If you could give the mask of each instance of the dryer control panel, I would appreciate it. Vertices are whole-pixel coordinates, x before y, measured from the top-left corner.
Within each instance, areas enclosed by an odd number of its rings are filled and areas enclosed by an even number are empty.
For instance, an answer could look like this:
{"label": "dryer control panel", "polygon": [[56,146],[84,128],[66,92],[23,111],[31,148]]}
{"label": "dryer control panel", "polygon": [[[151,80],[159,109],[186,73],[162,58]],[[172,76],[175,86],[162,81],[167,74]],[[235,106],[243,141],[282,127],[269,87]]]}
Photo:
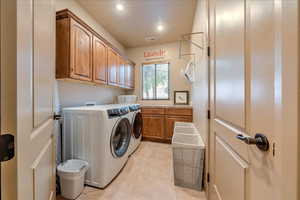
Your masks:
{"label": "dryer control panel", "polygon": [[141,106],[137,104],[133,105],[131,105],[129,106],[130,112],[132,112],[137,111],[141,109]]}
{"label": "dryer control panel", "polygon": [[129,108],[127,107],[124,107],[120,108],[116,108],[107,110],[108,116],[109,118],[118,117],[125,115],[129,113]]}

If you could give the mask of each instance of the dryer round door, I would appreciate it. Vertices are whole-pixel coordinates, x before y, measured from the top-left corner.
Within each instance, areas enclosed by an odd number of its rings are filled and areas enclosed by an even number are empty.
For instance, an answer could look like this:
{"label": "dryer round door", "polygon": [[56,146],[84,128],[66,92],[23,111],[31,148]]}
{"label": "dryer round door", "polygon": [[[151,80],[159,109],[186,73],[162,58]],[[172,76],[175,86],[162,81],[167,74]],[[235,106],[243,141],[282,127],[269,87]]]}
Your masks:
{"label": "dryer round door", "polygon": [[133,125],[133,134],[136,139],[140,138],[142,134],[142,129],[143,125],[142,114],[139,112],[137,112],[134,118]]}
{"label": "dryer round door", "polygon": [[111,150],[114,157],[121,157],[125,155],[128,149],[130,142],[131,134],[131,130],[130,121],[126,118],[121,118],[116,124],[112,132],[111,137]]}

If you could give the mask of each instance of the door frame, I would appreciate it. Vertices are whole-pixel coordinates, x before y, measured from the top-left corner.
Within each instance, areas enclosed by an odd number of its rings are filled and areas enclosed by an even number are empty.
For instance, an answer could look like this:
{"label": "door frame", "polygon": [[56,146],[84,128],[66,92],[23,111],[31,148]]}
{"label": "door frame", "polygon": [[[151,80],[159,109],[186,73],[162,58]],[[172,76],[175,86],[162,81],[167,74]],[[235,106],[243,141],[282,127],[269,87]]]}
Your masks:
{"label": "door frame", "polygon": [[[0,17],[0,28],[1,60],[0,58],[1,66],[1,84],[0,82],[1,90],[1,96],[0,100],[1,110],[1,134],[8,133],[12,134],[16,137],[17,122],[16,97],[16,86],[17,82],[16,73],[17,66],[16,51],[16,41],[17,9],[17,4],[16,0],[12,1],[0,0],[0,10],[1,8]],[[16,155],[14,159],[8,161],[1,164],[1,199],[6,199],[17,200],[17,195],[16,191],[17,185],[17,164]]]}
{"label": "door frame", "polygon": [[[275,116],[277,120],[274,133],[275,139],[275,170],[276,176],[274,188],[276,200],[288,199],[291,200],[296,200],[300,198],[300,191],[297,190],[300,186],[300,136],[297,136],[300,132],[300,65],[299,60],[300,50],[300,36],[299,32],[300,20],[300,3],[295,0],[291,0],[288,2],[284,0],[274,0],[274,8],[275,18],[278,22],[276,35],[277,41],[277,47],[282,49],[276,53],[278,54],[275,69],[276,73],[275,78],[276,85],[275,94]],[[208,40],[210,49],[210,53],[208,65],[209,71],[209,107],[211,119],[214,119],[215,113],[215,58],[214,45],[215,37],[214,33],[215,29],[215,11],[212,0],[208,0]],[[214,145],[212,145],[213,127],[213,120],[209,120],[209,134],[207,147],[209,156],[208,161],[208,173],[213,172],[214,163],[212,159]],[[206,193],[209,200],[210,198],[210,192],[212,185],[208,183],[208,187]],[[245,0],[247,5],[251,0]],[[292,41],[290,38],[296,38]]]}
{"label": "door frame", "polygon": [[[2,106],[1,101],[2,97],[1,92],[1,86],[4,84],[1,84],[1,75],[2,73],[1,74],[2,69],[1,71],[2,62],[1,64],[2,58],[2,50],[1,52],[2,46],[2,20],[1,22],[2,18],[1,14],[2,12],[2,0],[0,0],[0,134],[2,133],[1,124],[1,118],[2,120],[1,113],[1,104]],[[1,193],[2,189],[1,172],[1,166],[2,166],[0,162],[0,200],[2,199],[1,197],[2,191]]]}

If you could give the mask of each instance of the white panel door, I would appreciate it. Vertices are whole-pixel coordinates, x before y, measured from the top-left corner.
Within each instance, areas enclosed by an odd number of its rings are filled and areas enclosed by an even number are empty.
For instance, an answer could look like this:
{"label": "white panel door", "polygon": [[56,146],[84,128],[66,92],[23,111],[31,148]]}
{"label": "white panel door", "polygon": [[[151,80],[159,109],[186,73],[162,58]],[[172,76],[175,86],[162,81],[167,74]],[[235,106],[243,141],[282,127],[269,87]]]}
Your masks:
{"label": "white panel door", "polygon": [[[15,64],[12,62],[5,66],[1,66],[1,71],[5,71],[7,77],[0,82],[5,84],[6,94],[1,96],[1,105],[6,105],[5,115],[9,121],[14,122],[16,141],[16,158],[11,162],[7,162],[2,168],[2,173],[10,172],[10,169],[15,171],[16,177],[12,174],[2,177],[2,183],[10,183],[2,187],[2,198],[12,200],[50,200],[55,199],[55,159],[53,129],[53,113],[52,106],[54,80],[55,62],[55,17],[54,0],[2,0],[1,2],[10,12],[5,14],[5,18],[0,21],[10,25],[6,28],[11,32],[5,38],[11,38],[11,48],[6,47],[9,52],[5,55],[1,53],[1,58],[16,60]],[[1,28],[1,33],[5,31]]]}
{"label": "white panel door", "polygon": [[[211,99],[212,113],[210,140],[210,173],[211,181],[209,185],[209,194],[210,200],[275,200],[276,178],[276,158],[273,152],[276,118],[276,109],[275,100],[282,94],[276,94],[276,85],[280,84],[278,77],[282,76],[281,72],[276,70],[276,60],[278,56],[276,49],[276,24],[276,1],[244,0],[210,0],[210,41],[212,51],[210,65],[211,65],[212,95]],[[257,133],[265,134],[269,141],[269,151],[262,151],[255,145],[250,145],[239,139],[238,136],[254,138]]]}
{"label": "white panel door", "polygon": [[55,14],[53,0],[20,0],[17,5],[18,11],[18,25],[19,29],[17,37],[18,37],[18,63],[17,67],[18,85],[18,126],[17,134],[18,152],[18,199],[39,200],[50,200],[55,198],[55,160],[53,130],[53,113],[52,108],[55,62]]}

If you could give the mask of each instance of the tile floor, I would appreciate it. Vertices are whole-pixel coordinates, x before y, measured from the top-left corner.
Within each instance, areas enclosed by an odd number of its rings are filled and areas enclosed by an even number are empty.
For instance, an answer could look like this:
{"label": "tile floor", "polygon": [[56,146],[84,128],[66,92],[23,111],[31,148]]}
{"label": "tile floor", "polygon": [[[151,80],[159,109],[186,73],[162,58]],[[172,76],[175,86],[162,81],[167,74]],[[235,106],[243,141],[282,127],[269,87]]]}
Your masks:
{"label": "tile floor", "polygon": [[[173,182],[172,155],[171,146],[167,144],[154,143],[150,142],[142,142],[139,148],[129,159],[125,167],[114,181],[105,189],[101,190],[89,187],[86,187],[83,193],[77,200],[206,200],[204,192],[197,191],[174,186]],[[66,200],[63,198],[58,196],[57,200]]]}

